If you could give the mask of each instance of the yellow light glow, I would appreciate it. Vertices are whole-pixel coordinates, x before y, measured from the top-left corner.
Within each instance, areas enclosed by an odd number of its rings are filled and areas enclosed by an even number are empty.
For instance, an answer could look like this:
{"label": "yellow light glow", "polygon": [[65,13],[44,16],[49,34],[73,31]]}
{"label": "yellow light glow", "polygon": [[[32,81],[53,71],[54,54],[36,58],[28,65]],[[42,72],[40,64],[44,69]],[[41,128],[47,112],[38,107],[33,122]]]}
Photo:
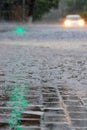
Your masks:
{"label": "yellow light glow", "polygon": [[70,26],[71,25],[71,21],[69,20],[65,20],[64,25],[66,26]]}
{"label": "yellow light glow", "polygon": [[84,26],[85,24],[84,20],[82,18],[80,21],[79,19],[79,24],[80,26]]}

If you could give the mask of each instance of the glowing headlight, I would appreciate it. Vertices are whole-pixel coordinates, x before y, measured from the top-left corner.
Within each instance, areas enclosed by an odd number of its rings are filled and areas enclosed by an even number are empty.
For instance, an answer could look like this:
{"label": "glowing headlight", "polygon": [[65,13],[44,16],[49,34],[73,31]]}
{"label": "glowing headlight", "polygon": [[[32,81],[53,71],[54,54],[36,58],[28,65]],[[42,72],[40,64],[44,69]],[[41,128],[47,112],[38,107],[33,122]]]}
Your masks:
{"label": "glowing headlight", "polygon": [[64,25],[66,26],[70,26],[71,25],[71,21],[69,20],[65,20]]}
{"label": "glowing headlight", "polygon": [[84,26],[85,23],[84,20],[79,20],[79,24],[80,26]]}

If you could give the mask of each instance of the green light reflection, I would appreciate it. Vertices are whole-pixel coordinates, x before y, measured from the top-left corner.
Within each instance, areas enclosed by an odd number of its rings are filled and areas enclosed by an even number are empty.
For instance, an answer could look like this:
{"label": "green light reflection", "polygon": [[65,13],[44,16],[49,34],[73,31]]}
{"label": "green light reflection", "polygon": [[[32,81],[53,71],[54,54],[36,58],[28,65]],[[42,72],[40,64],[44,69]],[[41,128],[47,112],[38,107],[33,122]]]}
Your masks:
{"label": "green light reflection", "polygon": [[21,112],[26,105],[28,104],[26,99],[24,97],[26,84],[25,86],[17,84],[18,85],[13,86],[13,89],[10,97],[10,101],[8,103],[9,106],[12,107],[11,115],[7,121],[9,125],[9,126],[11,129],[11,130],[15,129],[13,130],[22,130],[22,128],[17,127],[21,125],[21,124],[19,120],[20,120],[21,116]]}
{"label": "green light reflection", "polygon": [[24,27],[20,26],[16,26],[18,27],[15,27],[14,31],[15,29],[15,32],[20,33],[24,33],[25,31]]}

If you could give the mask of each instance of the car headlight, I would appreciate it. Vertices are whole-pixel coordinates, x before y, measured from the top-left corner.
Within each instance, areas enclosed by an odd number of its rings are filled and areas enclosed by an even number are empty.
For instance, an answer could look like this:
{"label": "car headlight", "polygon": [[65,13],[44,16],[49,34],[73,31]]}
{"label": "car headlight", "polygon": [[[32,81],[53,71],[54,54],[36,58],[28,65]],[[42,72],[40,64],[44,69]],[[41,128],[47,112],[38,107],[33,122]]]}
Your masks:
{"label": "car headlight", "polygon": [[70,26],[71,25],[71,21],[69,20],[65,20],[64,25],[66,26]]}
{"label": "car headlight", "polygon": [[85,23],[84,20],[80,19],[82,20],[79,20],[79,24],[80,26],[84,26]]}

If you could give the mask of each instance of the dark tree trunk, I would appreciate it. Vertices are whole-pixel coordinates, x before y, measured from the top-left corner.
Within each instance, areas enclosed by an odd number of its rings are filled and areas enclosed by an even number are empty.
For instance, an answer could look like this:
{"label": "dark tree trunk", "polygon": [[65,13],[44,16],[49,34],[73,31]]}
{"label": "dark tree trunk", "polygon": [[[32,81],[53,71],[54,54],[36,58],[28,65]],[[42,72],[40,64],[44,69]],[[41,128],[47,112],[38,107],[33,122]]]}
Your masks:
{"label": "dark tree trunk", "polygon": [[33,12],[35,3],[35,0],[29,0],[29,16],[33,16]]}

